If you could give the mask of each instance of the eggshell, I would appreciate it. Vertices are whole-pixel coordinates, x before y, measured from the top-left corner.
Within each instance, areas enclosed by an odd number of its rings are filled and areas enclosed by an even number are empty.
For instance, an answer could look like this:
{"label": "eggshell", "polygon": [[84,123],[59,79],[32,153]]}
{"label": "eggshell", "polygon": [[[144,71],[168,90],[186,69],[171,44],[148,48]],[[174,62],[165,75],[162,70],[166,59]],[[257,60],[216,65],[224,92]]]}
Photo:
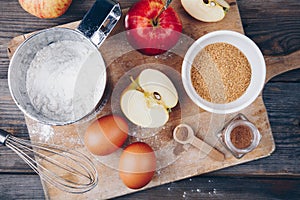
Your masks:
{"label": "eggshell", "polygon": [[125,148],[120,158],[119,167],[119,175],[125,185],[129,188],[134,189],[138,189],[143,187],[151,181],[156,169],[156,157],[154,152],[152,148],[148,144],[141,142],[137,142],[131,144]]}
{"label": "eggshell", "polygon": [[84,141],[85,145],[90,152],[96,155],[102,156],[107,155],[112,153],[122,146],[126,140],[128,136],[128,125],[126,121],[122,117],[114,115],[108,115],[103,117],[102,117],[92,123],[87,129],[84,136]]}

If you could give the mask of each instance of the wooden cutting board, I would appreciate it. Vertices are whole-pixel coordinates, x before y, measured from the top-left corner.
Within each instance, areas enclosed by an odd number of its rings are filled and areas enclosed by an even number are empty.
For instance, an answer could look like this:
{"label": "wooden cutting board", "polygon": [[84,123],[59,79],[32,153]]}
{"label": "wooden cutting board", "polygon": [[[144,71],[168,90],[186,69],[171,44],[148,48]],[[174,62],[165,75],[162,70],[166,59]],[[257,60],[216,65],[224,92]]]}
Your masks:
{"label": "wooden cutting board", "polygon": [[[249,106],[240,112],[257,126],[262,135],[261,142],[255,150],[240,159],[236,159],[221,145],[216,136],[218,130],[222,128],[226,121],[238,114],[222,115],[212,114],[197,107],[187,96],[183,88],[180,75],[182,60],[189,46],[197,39],[208,32],[225,29],[244,33],[237,5],[235,0],[229,0],[231,9],[222,21],[215,23],[205,23],[195,20],[186,13],[180,4],[180,0],[173,0],[172,7],[178,12],[183,24],[183,36],[176,47],[171,52],[158,56],[150,57],[142,55],[134,50],[128,45],[124,33],[124,10],[123,17],[117,25],[109,38],[103,44],[100,49],[108,68],[109,83],[107,92],[109,100],[101,112],[97,113],[98,117],[113,113],[122,115],[119,106],[120,93],[129,83],[129,75],[136,77],[142,69],[149,68],[159,69],[169,76],[177,88],[180,97],[179,104],[172,110],[168,123],[160,129],[142,129],[130,124],[130,134],[134,134],[127,143],[139,140],[145,141],[155,149],[158,160],[158,168],[152,181],[144,189],[228,167],[254,160],[268,156],[275,150],[275,146],[265,106],[261,95]],[[124,186],[118,175],[117,167],[118,153],[103,157],[97,157],[92,155],[87,151],[82,143],[82,137],[86,128],[90,122],[57,127],[41,124],[26,117],[26,122],[31,140],[41,142],[52,143],[78,149],[88,155],[96,165],[99,175],[99,184],[92,190],[84,194],[71,194],[63,192],[43,182],[44,189],[46,197],[50,199],[97,199],[110,198],[138,191],[129,189]],[[172,131],[176,125],[183,122],[192,126],[197,136],[201,138],[224,153],[226,157],[225,162],[218,162],[188,145],[179,145],[172,138]],[[299,67],[294,64],[299,63],[300,55],[299,51],[290,55],[281,57],[265,57],[267,65],[267,81],[277,74]],[[8,47],[8,54],[10,58],[21,43],[33,33],[29,33],[12,39]],[[74,22],[69,24],[62,25],[61,27],[76,28],[79,22]]]}

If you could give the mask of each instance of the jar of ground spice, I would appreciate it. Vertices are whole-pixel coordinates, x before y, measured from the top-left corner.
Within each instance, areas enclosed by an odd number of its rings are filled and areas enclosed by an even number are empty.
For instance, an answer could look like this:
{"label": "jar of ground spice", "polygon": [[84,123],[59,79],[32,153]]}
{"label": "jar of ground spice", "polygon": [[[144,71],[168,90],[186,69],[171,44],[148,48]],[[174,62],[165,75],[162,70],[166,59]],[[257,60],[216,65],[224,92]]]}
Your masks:
{"label": "jar of ground spice", "polygon": [[226,124],[222,130],[218,134],[222,143],[227,147],[236,158],[240,158],[257,147],[260,141],[261,137],[261,135],[259,131],[256,126],[247,119],[244,115],[240,114],[236,116]]}

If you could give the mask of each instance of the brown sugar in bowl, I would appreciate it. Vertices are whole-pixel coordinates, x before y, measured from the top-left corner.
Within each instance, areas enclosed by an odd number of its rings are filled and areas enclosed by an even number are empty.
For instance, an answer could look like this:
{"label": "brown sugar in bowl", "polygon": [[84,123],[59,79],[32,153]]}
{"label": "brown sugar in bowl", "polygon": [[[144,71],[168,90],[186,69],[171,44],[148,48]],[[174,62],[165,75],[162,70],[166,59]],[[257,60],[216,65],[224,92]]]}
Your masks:
{"label": "brown sugar in bowl", "polygon": [[191,80],[194,88],[199,95],[204,99],[211,102],[216,103],[226,103],[231,102],[239,98],[246,90],[250,83],[251,77],[251,69],[250,64],[246,57],[239,49],[232,45],[227,43],[212,43],[203,48],[196,56],[193,61],[191,69]]}
{"label": "brown sugar in bowl", "polygon": [[[266,67],[263,55],[259,49],[253,41],[244,35],[233,31],[223,30],[221,31],[217,31],[211,32],[201,37],[196,41],[192,45],[186,53],[182,66],[182,79],[184,87],[188,95],[194,103],[205,110],[215,113],[223,114],[236,112],[250,105],[257,97],[260,93],[264,85],[266,74]],[[194,61],[201,50],[208,46],[217,43],[224,44],[232,46],[239,50],[244,55],[248,62],[251,70],[245,70],[251,73],[251,75],[242,76],[238,75],[234,80],[244,79],[249,76],[250,82],[241,88],[245,90],[238,91],[239,95],[235,95],[235,91],[227,94],[224,89],[215,86],[211,86],[210,94],[216,94],[220,96],[216,98],[223,100],[213,101],[198,93],[203,89],[199,87],[197,92],[193,84],[192,77],[192,68]],[[214,76],[220,76],[219,80],[223,83],[221,85],[225,82],[221,77],[219,70],[209,71],[215,67],[206,67],[207,74],[212,74],[205,77]],[[203,58],[196,62],[209,62]],[[226,81],[230,84],[234,84],[235,81]],[[231,56],[223,56],[223,59],[227,59]],[[233,68],[232,73],[236,73]],[[232,56],[238,56],[233,53]],[[204,91],[206,89],[202,85]],[[222,92],[217,92],[218,90]]]}

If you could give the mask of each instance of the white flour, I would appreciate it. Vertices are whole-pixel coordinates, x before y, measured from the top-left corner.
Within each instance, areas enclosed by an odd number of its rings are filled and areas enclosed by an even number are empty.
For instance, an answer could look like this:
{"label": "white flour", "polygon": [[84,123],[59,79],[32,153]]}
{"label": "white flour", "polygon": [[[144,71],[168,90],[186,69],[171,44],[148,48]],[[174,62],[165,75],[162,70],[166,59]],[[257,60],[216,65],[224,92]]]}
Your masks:
{"label": "white flour", "polygon": [[53,120],[64,121],[72,121],[80,118],[86,115],[95,107],[99,100],[103,91],[99,88],[104,84],[104,78],[105,68],[103,63],[96,50],[83,42],[75,41],[60,41],[51,44],[38,51],[31,64],[27,72],[26,86],[30,100],[35,108],[45,116]]}

